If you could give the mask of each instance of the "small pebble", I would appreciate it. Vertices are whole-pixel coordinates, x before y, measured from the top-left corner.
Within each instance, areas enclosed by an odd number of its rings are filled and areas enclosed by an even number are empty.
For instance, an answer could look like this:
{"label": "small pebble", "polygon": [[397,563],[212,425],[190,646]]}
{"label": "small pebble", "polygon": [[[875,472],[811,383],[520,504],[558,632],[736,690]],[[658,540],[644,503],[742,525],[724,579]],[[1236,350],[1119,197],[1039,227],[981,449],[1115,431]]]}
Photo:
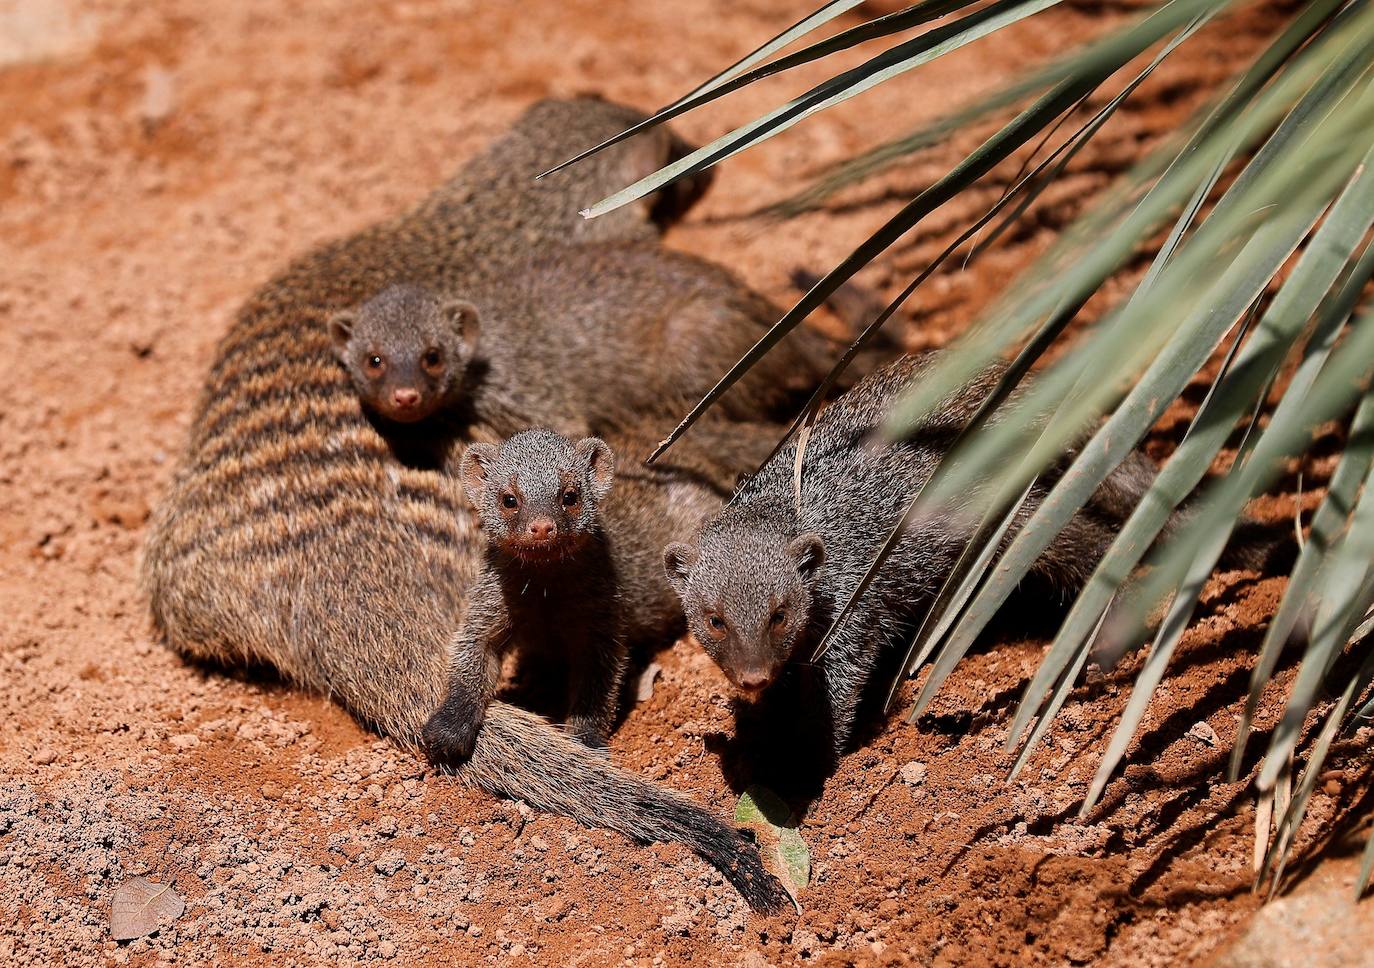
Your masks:
{"label": "small pebble", "polygon": [[902,780],[909,786],[919,786],[925,782],[927,775],[927,767],[924,763],[912,761],[901,767],[899,772]]}

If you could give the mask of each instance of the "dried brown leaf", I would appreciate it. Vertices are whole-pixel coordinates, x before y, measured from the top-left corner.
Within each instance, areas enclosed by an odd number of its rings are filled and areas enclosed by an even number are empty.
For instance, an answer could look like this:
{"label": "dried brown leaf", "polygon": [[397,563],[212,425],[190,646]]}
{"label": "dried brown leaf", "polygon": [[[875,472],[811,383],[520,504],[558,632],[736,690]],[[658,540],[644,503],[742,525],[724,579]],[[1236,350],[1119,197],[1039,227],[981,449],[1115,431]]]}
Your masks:
{"label": "dried brown leaf", "polygon": [[181,916],[185,909],[185,902],[172,886],[153,883],[142,877],[135,877],[121,884],[114,894],[110,923],[111,937],[117,941],[132,940],[152,933]]}

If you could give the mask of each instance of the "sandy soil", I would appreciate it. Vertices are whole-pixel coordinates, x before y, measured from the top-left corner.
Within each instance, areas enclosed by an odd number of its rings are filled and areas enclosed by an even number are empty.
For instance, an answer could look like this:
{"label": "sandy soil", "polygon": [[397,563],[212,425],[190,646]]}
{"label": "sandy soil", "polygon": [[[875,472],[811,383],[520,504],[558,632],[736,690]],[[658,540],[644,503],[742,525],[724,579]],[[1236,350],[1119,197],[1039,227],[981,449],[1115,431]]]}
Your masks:
{"label": "sandy soil", "polygon": [[[1243,787],[1220,782],[1249,660],[1283,580],[1236,572],[1215,579],[1158,702],[1101,807],[1080,821],[1076,809],[1135,668],[1089,676],[1019,782],[1004,787],[1006,712],[1045,647],[1046,616],[1019,611],[958,671],[932,713],[913,726],[895,720],[845,763],[803,829],[815,866],[800,918],[753,919],[712,871],[678,847],[645,847],[463,790],[363,731],[327,700],[189,667],[152,640],[133,574],[148,510],[168,477],[212,347],[238,302],[290,256],[411,204],[537,97],[593,91],[646,108],[664,103],[797,16],[793,3],[489,3],[419,0],[390,4],[87,0],[12,0],[0,3],[0,350],[8,372],[0,393],[0,964],[270,964],[354,962],[668,965],[677,963],[1186,964],[1205,962],[1246,930],[1259,902],[1248,892],[1253,809]],[[1067,4],[737,159],[669,244],[727,261],[760,289],[784,299],[793,268],[826,268],[957,156],[946,148],[782,231],[741,214],[797,184],[798,173],[893,134],[1126,15],[1128,6]],[[1273,26],[1273,12],[1251,11],[1200,37],[1153,78],[1036,212],[976,264],[939,273],[917,301],[907,335],[912,348],[944,343],[1138,151],[1172,126]],[[703,656],[682,642],[662,654],[663,677],[614,738],[613,757],[727,812],[734,803],[715,752],[732,725],[720,678]],[[119,945],[107,928],[114,889],[135,874],[176,886],[186,913],[154,936]],[[865,278],[889,289],[944,246],[958,220],[992,201],[1005,183],[996,177],[940,214]],[[1340,749],[1314,800],[1311,841],[1336,840],[1368,797],[1366,780],[1345,762],[1354,745]],[[1313,505],[1341,442],[1333,436],[1295,479],[1256,510],[1275,523]],[[694,140],[712,136],[800,83],[786,80],[679,125]],[[1196,393],[1151,436],[1150,453],[1163,458],[1181,436]],[[1188,731],[1206,721],[1219,745]]]}

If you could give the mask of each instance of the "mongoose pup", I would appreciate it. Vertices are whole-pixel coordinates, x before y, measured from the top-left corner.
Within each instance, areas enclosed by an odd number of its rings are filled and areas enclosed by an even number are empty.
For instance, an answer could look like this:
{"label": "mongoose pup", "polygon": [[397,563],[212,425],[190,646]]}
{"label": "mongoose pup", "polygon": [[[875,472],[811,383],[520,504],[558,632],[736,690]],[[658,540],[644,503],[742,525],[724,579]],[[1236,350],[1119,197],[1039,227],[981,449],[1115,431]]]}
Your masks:
{"label": "mongoose pup", "polygon": [[[328,324],[335,350],[367,409],[389,421],[410,425],[443,410],[447,421],[490,428],[506,437],[532,425],[547,426],[569,436],[602,435],[654,416],[671,423],[689,409],[780,317],[783,311],[719,266],[653,243],[601,243],[542,247],[497,286],[469,286],[447,293],[407,283],[393,284],[359,305],[334,314]],[[823,377],[840,349],[808,326],[794,332],[721,398],[716,415],[739,421],[790,417]]]}
{"label": "mongoose pup", "polygon": [[[761,700],[787,679],[814,674],[828,733],[829,749],[819,751],[832,765],[848,749],[863,695],[883,654],[906,642],[971,533],[971,522],[949,514],[907,532],[815,667],[808,666],[815,644],[854,589],[918,485],[929,478],[951,441],[995,385],[997,372],[991,369],[956,393],[905,441],[880,448],[870,442],[894,400],[923,374],[931,354],[903,358],[875,372],[820,413],[807,445],[799,506],[794,497],[795,440],[785,447],[688,543],[675,543],[664,549],[665,570],[681,600],[690,630],[746,701]],[[1080,587],[1153,477],[1153,464],[1138,452],[1108,477],[1090,503],[1043,554],[1034,571],[1056,588]],[[1039,504],[1052,480],[1035,485],[1013,529],[1019,528]]]}
{"label": "mongoose pup", "polygon": [[[612,447],[596,437],[574,441],[547,429],[523,431],[500,444],[473,443],[462,456],[460,476],[490,542],[484,569],[472,590],[463,626],[452,646],[449,688],[443,705],[423,729],[427,752],[443,762],[467,757],[499,680],[501,658],[513,645],[537,654],[542,665],[562,658],[568,669],[567,726],[572,735],[590,747],[604,747],[616,717],[628,650],[642,646],[662,646],[682,631],[682,613],[661,568],[661,548],[691,534],[722,504],[729,491],[728,470],[761,462],[781,432],[775,425],[707,424],[681,449],[650,469],[630,461],[618,472]],[[648,431],[612,437],[621,450],[636,453],[654,440]]]}
{"label": "mongoose pup", "polygon": [[480,516],[489,544],[484,570],[470,592],[464,623],[452,648],[449,686],[443,705],[423,730],[423,738],[430,755],[459,759],[468,757],[499,680],[502,658],[512,646],[562,665],[567,670],[567,730],[587,747],[604,748],[614,721],[627,655],[622,626],[618,579],[598,507],[612,488],[615,458],[609,446],[597,437],[574,442],[547,429],[524,430],[500,444],[473,443],[463,455],[460,473],[464,488]]}
{"label": "mongoose pup", "polygon": [[[484,543],[456,478],[403,464],[360,407],[355,389],[336,357],[325,321],[401,280],[441,292],[504,283],[534,248],[587,241],[653,240],[657,211],[645,205],[589,221],[577,215],[578,206],[644,175],[686,149],[664,133],[587,160],[590,164],[535,182],[529,177],[581,147],[623,129],[639,116],[627,109],[586,99],[542,102],[415,210],[306,255],[248,299],[220,345],[191,424],[188,447],[150,526],[141,573],[156,630],[169,645],[189,657],[233,666],[270,665],[294,683],[332,696],[364,724],[417,749],[422,725],[444,698],[448,647],[481,566]],[[701,806],[612,765],[539,717],[500,702],[492,704],[460,776],[466,783],[644,841],[680,841],[719,869],[756,909],[775,909],[787,896],[764,871],[752,839]]]}

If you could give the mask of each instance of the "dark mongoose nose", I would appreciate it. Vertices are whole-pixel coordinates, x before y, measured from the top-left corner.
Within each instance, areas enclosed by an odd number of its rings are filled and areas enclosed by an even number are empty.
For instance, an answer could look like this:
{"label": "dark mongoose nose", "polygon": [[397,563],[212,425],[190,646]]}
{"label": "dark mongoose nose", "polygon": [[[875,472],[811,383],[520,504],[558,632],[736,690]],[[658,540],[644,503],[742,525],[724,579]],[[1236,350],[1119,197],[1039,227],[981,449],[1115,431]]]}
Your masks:
{"label": "dark mongoose nose", "polygon": [[420,392],[414,388],[404,387],[394,389],[392,396],[393,401],[396,406],[403,409],[413,407],[419,403],[420,399]]}
{"label": "dark mongoose nose", "polygon": [[539,541],[549,540],[555,536],[557,531],[555,522],[547,518],[539,518],[529,523],[526,530],[529,538]]}
{"label": "dark mongoose nose", "polygon": [[768,685],[771,679],[768,673],[763,671],[752,670],[736,673],[736,684],[742,689],[749,692],[756,692]]}

